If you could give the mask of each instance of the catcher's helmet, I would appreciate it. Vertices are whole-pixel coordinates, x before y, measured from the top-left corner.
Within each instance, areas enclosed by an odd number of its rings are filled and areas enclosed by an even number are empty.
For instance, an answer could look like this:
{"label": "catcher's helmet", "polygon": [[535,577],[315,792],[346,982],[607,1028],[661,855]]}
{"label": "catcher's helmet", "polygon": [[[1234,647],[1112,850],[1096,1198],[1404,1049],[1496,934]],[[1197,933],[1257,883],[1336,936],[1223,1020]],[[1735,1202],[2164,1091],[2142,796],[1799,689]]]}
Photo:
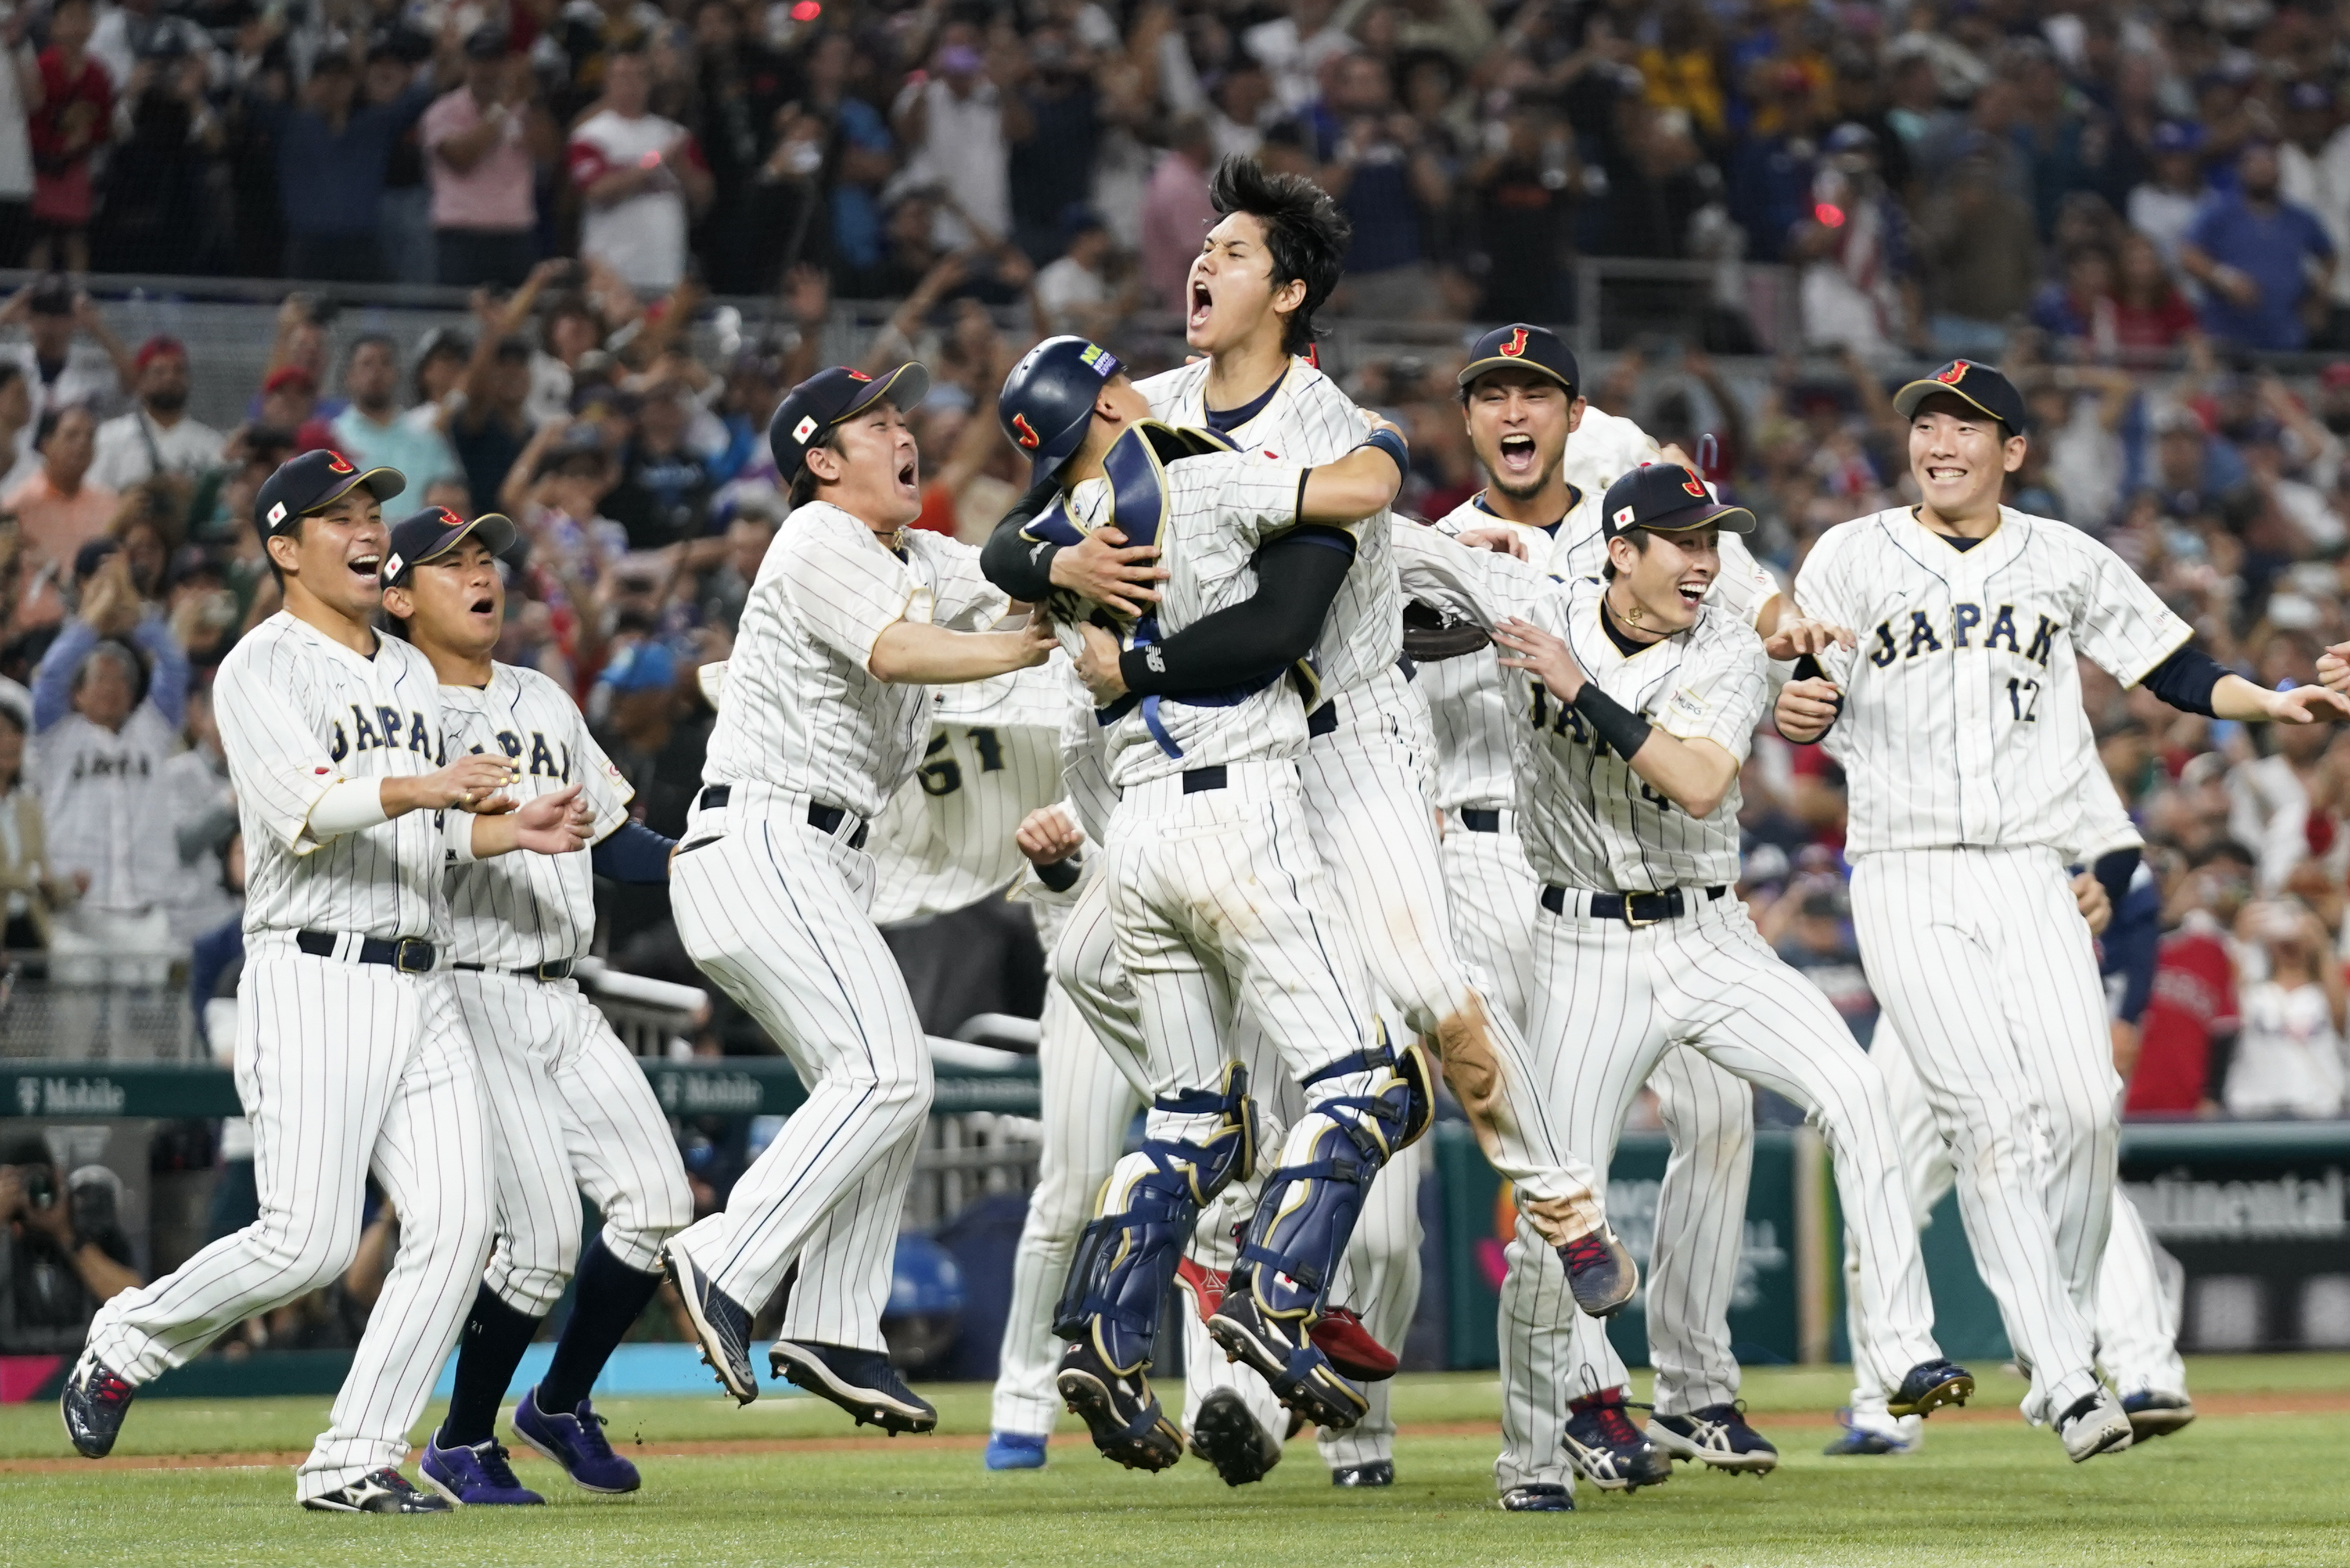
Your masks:
{"label": "catcher's helmet", "polygon": [[1066,335],[1049,337],[1031,349],[1008,374],[999,396],[998,415],[1005,434],[1034,464],[1035,478],[1042,479],[1059,469],[1082,446],[1101,385],[1125,367],[1111,352],[1080,337]]}

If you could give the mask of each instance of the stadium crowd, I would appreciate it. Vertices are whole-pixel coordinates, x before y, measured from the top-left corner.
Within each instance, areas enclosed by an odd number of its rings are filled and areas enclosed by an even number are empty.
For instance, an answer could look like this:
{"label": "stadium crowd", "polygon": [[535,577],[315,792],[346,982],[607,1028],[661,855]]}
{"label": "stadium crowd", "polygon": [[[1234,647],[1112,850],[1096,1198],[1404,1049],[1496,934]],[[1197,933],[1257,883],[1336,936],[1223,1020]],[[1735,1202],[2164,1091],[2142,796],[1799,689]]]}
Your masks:
{"label": "stadium crowd", "polygon": [[[1888,391],[1907,367],[1961,352],[1998,360],[2028,393],[2036,428],[2011,503],[2096,534],[2153,581],[2218,659],[2266,682],[2314,680],[2318,653],[2344,639],[2350,474],[2350,12],[2296,5],[1863,4],[1255,0],[877,6],[835,0],[542,0],[251,5],[234,0],[59,0],[11,12],[0,85],[0,265],[56,268],[0,310],[0,898],[8,950],[63,980],[184,961],[199,999],[234,988],[241,854],[205,686],[225,650],[277,607],[250,508],[258,483],[290,453],[327,444],[410,477],[390,514],[434,504],[517,521],[504,659],[546,670],[577,693],[656,831],[680,834],[712,722],[694,672],[725,655],[752,577],[785,514],[764,433],[782,390],[823,362],[925,360],[937,379],[919,414],[927,525],[977,540],[1023,486],[993,395],[1021,350],[1051,330],[1102,336],[1143,371],[1170,364],[1215,161],[1242,152],[1323,181],[1355,225],[1336,314],[1380,323],[1566,319],[1569,262],[1586,254],[1780,268],[1803,341],[1765,331],[1736,291],[1588,367],[1590,400],[1692,452],[1763,522],[1756,549],[1786,581],[1831,524],[1913,497]],[[2159,944],[2147,1010],[2120,1044],[2131,1115],[2349,1116],[2350,743],[2324,726],[2273,733],[2183,714],[2085,671],[2103,759],[2147,836]],[[187,412],[206,368],[170,337],[123,342],[99,302],[107,272],[451,283],[473,290],[467,328],[351,332],[314,288],[288,294],[243,421],[218,430]],[[1766,930],[1865,1033],[1875,1016],[1843,893],[1841,780],[1825,755],[1763,736],[1746,772],[1747,892]],[[1479,485],[1452,392],[1467,327],[1332,362],[1348,390],[1410,431],[1409,511],[1440,516]],[[696,983],[659,892],[610,901],[598,946],[619,969]],[[699,1197],[715,1204],[743,1158],[740,1127],[689,1127]],[[722,1001],[700,1051],[770,1050]],[[889,324],[870,341],[845,337],[838,300],[879,300]],[[722,323],[711,295],[773,301]],[[5,1188],[17,1231],[47,1213]]]}

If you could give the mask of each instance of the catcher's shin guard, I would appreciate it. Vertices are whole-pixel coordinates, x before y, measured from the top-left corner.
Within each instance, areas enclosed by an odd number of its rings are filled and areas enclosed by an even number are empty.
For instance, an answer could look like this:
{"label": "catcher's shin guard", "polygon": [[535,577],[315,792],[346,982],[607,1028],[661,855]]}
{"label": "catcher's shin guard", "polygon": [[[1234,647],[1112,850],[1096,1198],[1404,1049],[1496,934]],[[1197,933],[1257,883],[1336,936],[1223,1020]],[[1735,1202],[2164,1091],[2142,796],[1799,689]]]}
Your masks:
{"label": "catcher's shin guard", "polygon": [[1091,1339],[1102,1360],[1119,1373],[1148,1366],[1160,1306],[1201,1209],[1232,1181],[1251,1175],[1254,1158],[1254,1124],[1244,1068],[1230,1064],[1221,1088],[1162,1097],[1153,1110],[1175,1115],[1219,1116],[1215,1130],[1202,1141],[1147,1140],[1115,1170],[1104,1200],[1123,1205],[1092,1220],[1081,1233],[1052,1326],[1055,1335],[1067,1340]]}

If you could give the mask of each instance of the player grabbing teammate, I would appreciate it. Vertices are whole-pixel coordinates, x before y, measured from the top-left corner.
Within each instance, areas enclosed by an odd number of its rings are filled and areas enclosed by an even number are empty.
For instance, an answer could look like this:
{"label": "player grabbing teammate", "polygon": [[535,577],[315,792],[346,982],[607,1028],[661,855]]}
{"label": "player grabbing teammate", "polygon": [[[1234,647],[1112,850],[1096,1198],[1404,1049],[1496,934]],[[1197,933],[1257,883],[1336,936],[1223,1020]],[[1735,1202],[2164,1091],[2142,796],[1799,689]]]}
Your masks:
{"label": "player grabbing teammate", "polygon": [[[692,1198],[668,1121],[638,1063],[570,975],[595,931],[595,876],[637,884],[665,882],[671,841],[629,819],[630,787],[596,743],[572,699],[543,673],[494,661],[505,604],[498,558],[515,541],[512,522],[494,513],[468,522],[435,507],[395,524],[382,567],[385,611],[436,672],[451,750],[508,758],[520,775],[510,793],[523,800],[576,786],[591,816],[592,856],[513,857],[456,866],[450,873],[452,984],[476,1060],[490,1119],[497,1241],[464,1324],[448,1415],[424,1446],[421,1469],[428,1485],[458,1504],[524,1504],[543,1501],[515,1480],[492,1428],[505,1389],[546,1314],[576,1276],[577,1295],[545,1377],[516,1400],[514,1431],[587,1490],[634,1491],[639,1473],[607,1443],[588,1396],[597,1376],[658,1290],[660,1244],[692,1218]],[[579,1196],[586,1194],[605,1221],[582,1255]]]}
{"label": "player grabbing teammate", "polygon": [[402,1218],[402,1239],[325,1431],[297,1471],[296,1498],[313,1511],[416,1514],[448,1509],[399,1474],[410,1432],[454,1338],[493,1233],[489,1141],[475,1064],[442,954],[451,931],[443,859],[478,860],[520,848],[555,856],[580,848],[588,831],[573,784],[502,812],[518,769],[504,754],[450,757],[437,680],[423,655],[373,630],[388,542],[380,501],[406,486],[396,470],[366,470],[323,448],[286,462],[258,491],[255,517],[286,607],[238,642],[219,670],[213,701],[247,849],[246,956],[235,1053],[240,1096],[252,1125],[260,1217],[158,1282],[118,1294],[99,1310],[61,1397],[66,1428],[78,1452],[95,1459],[109,1451],[137,1387],[197,1355],[224,1330],[338,1278],[358,1251],[370,1170]]}
{"label": "player grabbing teammate", "polygon": [[[1868,1303],[1872,1366],[1901,1369],[1885,1390],[1896,1414],[1924,1413],[1971,1393],[1971,1376],[1942,1356],[1930,1335],[1931,1307],[1882,1083],[1825,996],[1762,942],[1731,888],[1739,873],[1738,773],[1767,701],[1767,649],[1740,619],[1705,602],[1720,566],[1716,530],[1752,528],[1751,513],[1715,503],[1693,471],[1669,462],[1637,469],[1617,481],[1601,502],[1607,552],[1604,579],[1581,578],[1559,590],[1505,556],[1450,551],[1463,594],[1445,604],[1492,626],[1506,668],[1528,671],[1522,712],[1532,729],[1517,794],[1526,851],[1539,882],[1530,1029],[1554,1075],[1547,1090],[1574,1125],[1576,1154],[1604,1168],[1633,1099],[1669,1045],[1688,1043],[1726,1069],[1805,1106],[1827,1135],[1846,1219],[1861,1235],[1860,1297]],[[1571,1508],[1564,1480],[1522,1483],[1504,1507]],[[1768,651],[1782,658],[1830,640],[1831,628],[1782,625]],[[1442,603],[1443,587],[1406,571],[1416,596]],[[1534,623],[1498,613],[1523,604]]]}
{"label": "player grabbing teammate", "polygon": [[[1357,526],[1391,502],[1406,464],[1401,438],[1389,425],[1338,460],[1314,468],[1235,451],[1215,433],[1161,426],[1114,356],[1080,339],[1061,337],[1034,348],[1008,377],[999,406],[1014,429],[1036,431],[1036,463],[1064,484],[1064,500],[1034,524],[1036,537],[1073,548],[1087,532],[1114,522],[1128,540],[1161,548],[1169,575],[1155,605],[1112,633],[1091,622],[1071,630],[1084,649],[1078,667],[1104,705],[1116,805],[1102,871],[1121,969],[1139,1007],[1140,1050],[1119,1063],[1149,1104],[1142,1148],[1118,1160],[1073,1260],[1054,1328],[1069,1342],[1055,1382],[1104,1454],[1133,1469],[1166,1469],[1184,1449],[1146,1378],[1160,1303],[1202,1208],[1253,1169],[1255,1119],[1232,1043],[1237,1012],[1245,1008],[1305,1095],[1210,1329],[1228,1354],[1247,1360],[1293,1409],[1325,1427],[1351,1427],[1366,1407],[1361,1393],[1335,1372],[1309,1334],[1372,1179],[1430,1125],[1433,1095],[1416,1047],[1392,1052],[1378,1033],[1351,935],[1328,916],[1328,889],[1303,827],[1297,763],[1306,742],[1306,712],[1281,666],[1211,690],[1140,697],[1112,692],[1122,652],[1148,649],[1255,590],[1259,549],[1280,535],[1305,530],[1341,565],[1352,558]],[[1062,599],[1072,619],[1093,607]]]}
{"label": "player grabbing teammate", "polygon": [[900,970],[868,913],[875,867],[863,850],[868,826],[917,766],[930,730],[931,686],[962,684],[1043,662],[1053,645],[1045,628],[992,631],[1010,607],[977,571],[976,550],[909,526],[920,512],[917,450],[904,414],[928,389],[928,371],[912,363],[878,379],[836,367],[795,386],[770,421],[769,441],[794,508],[762,564],[743,615],[695,805],[671,866],[679,932],[699,966],[752,1014],[795,1063],[809,1097],[733,1189],[725,1210],[673,1236],[664,1254],[706,1355],[726,1390],[745,1404],[758,1394],[748,1346],[751,1321],[796,1262],[797,1276],[770,1360],[773,1372],[890,1431],[931,1429],[937,1416],[890,1368],[878,1324],[889,1288],[893,1242],[933,1087],[926,1039]]}
{"label": "player grabbing teammate", "polygon": [[1847,778],[1856,929],[1870,982],[1909,1054],[1956,1168],[1961,1217],[1976,1260],[2033,1383],[2022,1410],[2034,1423],[2052,1422],[2075,1462],[2129,1445],[2132,1424],[2095,1372],[2091,1314],[2117,1169],[2119,1085],[2088,931],[2076,907],[2063,859],[2095,757],[2079,689],[2078,655],[2187,711],[2243,721],[2306,723],[2350,713],[2350,701],[2317,686],[2274,693],[2230,674],[2188,643],[2192,630],[2115,554],[2074,528],[2004,508],[2000,496],[2028,450],[2024,400],[1995,368],[1960,359],[1895,394],[1923,504],[1882,512],[1830,528],[1804,564],[1795,596],[1805,613],[1859,629],[1858,649],[1829,653],[1821,676],[1790,682],[1777,701],[1777,727],[1792,741],[1826,740]]}

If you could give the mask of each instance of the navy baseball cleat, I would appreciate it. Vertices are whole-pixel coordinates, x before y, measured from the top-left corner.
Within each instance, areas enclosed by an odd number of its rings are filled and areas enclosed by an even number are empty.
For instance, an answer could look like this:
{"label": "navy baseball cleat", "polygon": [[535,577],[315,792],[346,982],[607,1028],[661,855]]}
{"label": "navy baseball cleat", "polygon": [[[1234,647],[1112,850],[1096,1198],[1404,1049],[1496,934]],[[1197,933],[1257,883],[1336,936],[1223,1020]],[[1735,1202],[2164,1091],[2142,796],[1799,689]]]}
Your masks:
{"label": "navy baseball cleat", "polygon": [[1504,1491],[1500,1498],[1500,1508],[1509,1511],[1574,1511],[1575,1506],[1572,1495],[1564,1485],[1537,1483],[1513,1487]]}
{"label": "navy baseball cleat", "polygon": [[1761,1475],[1776,1468],[1778,1450],[1745,1420],[1742,1407],[1734,1404],[1716,1404],[1685,1416],[1653,1415],[1646,1429],[1647,1436],[1667,1453],[1679,1459],[1698,1460],[1719,1469]]}
{"label": "navy baseball cleat", "polygon": [[106,1457],[113,1446],[137,1389],[86,1348],[69,1373],[60,1395],[60,1413],[72,1446],[82,1457],[95,1459]]}
{"label": "navy baseball cleat", "polygon": [[1639,1278],[1638,1267],[1613,1231],[1604,1223],[1596,1230],[1562,1244],[1556,1251],[1567,1270],[1571,1292],[1578,1308],[1588,1316],[1602,1317],[1611,1316],[1628,1303],[1638,1289]]}
{"label": "navy baseball cleat", "polygon": [[1575,1471],[1605,1490],[1636,1491],[1640,1486],[1661,1484],[1672,1478],[1672,1461],[1666,1452],[1642,1434],[1628,1418],[1623,1390],[1616,1389],[1570,1401],[1570,1416],[1562,1435],[1568,1459]]}
{"label": "navy baseball cleat", "polygon": [[1281,1444],[1260,1427],[1240,1395],[1229,1388],[1217,1388],[1202,1400],[1194,1417],[1189,1441],[1190,1452],[1210,1463],[1228,1486],[1234,1487],[1259,1481],[1281,1460]]}
{"label": "navy baseball cleat", "polygon": [[929,1432],[935,1428],[938,1417],[935,1408],[910,1390],[883,1353],[816,1343],[803,1345],[777,1339],[770,1350],[771,1374],[831,1402],[851,1414],[858,1425],[874,1424],[891,1434]]}
{"label": "navy baseball cleat", "polygon": [[742,1405],[747,1405],[757,1397],[756,1377],[749,1358],[750,1313],[713,1284],[688,1254],[672,1242],[660,1255],[664,1268],[687,1309],[705,1364],[712,1368],[722,1387]]}
{"label": "navy baseball cleat", "polygon": [[551,1414],[538,1408],[536,1387],[525,1391],[517,1403],[512,1426],[515,1435],[525,1445],[558,1465],[575,1485],[590,1491],[612,1494],[632,1492],[641,1485],[640,1474],[631,1461],[615,1453],[603,1433],[604,1418],[594,1411],[591,1402],[583,1400],[573,1412]]}
{"label": "navy baseball cleat", "polygon": [[419,1469],[428,1487],[452,1503],[462,1506],[544,1505],[543,1496],[522,1486],[511,1469],[505,1449],[493,1438],[477,1445],[440,1447],[437,1430],[425,1443]]}
{"label": "navy baseball cleat", "polygon": [[2196,1418],[2191,1401],[2184,1395],[2146,1390],[2126,1395],[2120,1403],[2131,1427],[2134,1442],[2175,1433]]}
{"label": "navy baseball cleat", "polygon": [[1264,1310],[1243,1279],[1235,1279],[1208,1326],[1211,1334],[1232,1359],[1245,1362],[1265,1378],[1283,1406],[1328,1432],[1354,1428],[1368,1407],[1364,1395],[1337,1374],[1301,1318],[1278,1316]]}
{"label": "navy baseball cleat", "polygon": [[1149,1387],[1141,1366],[1122,1372],[1100,1355],[1091,1333],[1068,1344],[1055,1382],[1068,1408],[1085,1421],[1099,1453],[1127,1468],[1156,1472],[1173,1466],[1182,1458],[1183,1441]]}
{"label": "navy baseball cleat", "polygon": [[1391,1487],[1395,1481],[1394,1467],[1391,1460],[1374,1460],[1361,1465],[1338,1467],[1331,1472],[1332,1485],[1343,1489],[1367,1489]]}
{"label": "navy baseball cleat", "polygon": [[1922,1439],[1917,1426],[1918,1417],[1890,1421],[1890,1427],[1877,1424],[1874,1418],[1864,1426],[1849,1407],[1838,1409],[1835,1416],[1842,1429],[1840,1436],[1824,1448],[1823,1454],[1829,1457],[1902,1455],[1918,1451]]}
{"label": "navy baseball cleat", "polygon": [[444,1498],[417,1490],[394,1469],[384,1468],[329,1492],[301,1500],[302,1508],[316,1511],[416,1515],[453,1512],[453,1505]]}
{"label": "navy baseball cleat", "polygon": [[1962,1406],[1976,1389],[1973,1378],[1968,1371],[1944,1358],[1921,1363],[1906,1374],[1898,1391],[1887,1400],[1887,1413],[1893,1417],[1924,1416],[1943,1406]]}
{"label": "navy baseball cleat", "polygon": [[1043,1435],[992,1430],[983,1456],[984,1467],[991,1471],[1043,1469],[1047,1462],[1047,1438]]}

